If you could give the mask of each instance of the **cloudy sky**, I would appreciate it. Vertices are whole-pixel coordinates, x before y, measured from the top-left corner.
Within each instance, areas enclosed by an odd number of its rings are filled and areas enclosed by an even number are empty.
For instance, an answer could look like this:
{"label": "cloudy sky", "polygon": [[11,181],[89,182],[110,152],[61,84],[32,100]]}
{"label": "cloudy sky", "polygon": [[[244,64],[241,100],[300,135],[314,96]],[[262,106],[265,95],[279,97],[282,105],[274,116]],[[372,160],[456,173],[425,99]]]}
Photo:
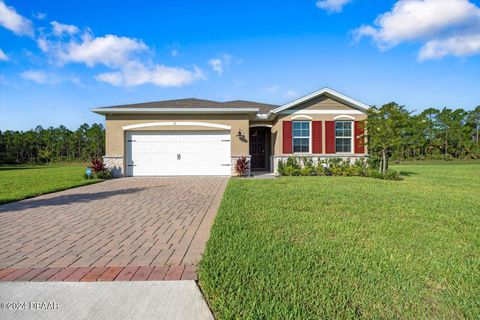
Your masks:
{"label": "cloudy sky", "polygon": [[177,1],[171,0],[146,2],[100,1],[54,1],[0,0],[0,129],[29,129],[39,125],[46,126],[63,124],[73,129],[84,122],[102,122],[103,118],[88,111],[94,107],[168,99],[194,97],[224,101],[239,99],[281,104],[318,89],[327,86],[372,105],[379,105],[392,101],[406,105],[409,110],[420,110],[430,107],[459,107],[470,109],[480,104],[480,3],[472,0],[289,0]]}

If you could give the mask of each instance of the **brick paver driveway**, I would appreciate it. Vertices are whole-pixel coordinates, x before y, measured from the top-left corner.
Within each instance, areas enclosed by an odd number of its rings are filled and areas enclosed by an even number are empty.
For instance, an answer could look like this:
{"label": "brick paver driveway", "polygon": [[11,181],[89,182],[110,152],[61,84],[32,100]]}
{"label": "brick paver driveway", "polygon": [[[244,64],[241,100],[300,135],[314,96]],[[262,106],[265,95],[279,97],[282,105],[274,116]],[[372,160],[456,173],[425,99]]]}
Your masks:
{"label": "brick paver driveway", "polygon": [[0,206],[0,280],[77,280],[123,280],[194,279],[198,262],[205,247],[210,228],[228,179],[224,177],[172,177],[168,178],[124,178],[50,194]]}

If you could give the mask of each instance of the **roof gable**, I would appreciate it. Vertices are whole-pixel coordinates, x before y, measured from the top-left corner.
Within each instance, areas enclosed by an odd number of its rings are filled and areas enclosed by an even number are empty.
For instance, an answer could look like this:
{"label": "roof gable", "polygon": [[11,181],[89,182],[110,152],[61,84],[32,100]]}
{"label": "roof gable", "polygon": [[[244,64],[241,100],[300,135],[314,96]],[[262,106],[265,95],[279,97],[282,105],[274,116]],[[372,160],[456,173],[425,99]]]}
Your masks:
{"label": "roof gable", "polygon": [[297,99],[281,106],[273,110],[272,109],[272,114],[277,114],[285,110],[292,108],[310,100],[314,99],[321,96],[326,96],[341,102],[348,106],[353,108],[364,112],[371,108],[367,105],[361,102],[328,88],[323,88],[303,97]]}

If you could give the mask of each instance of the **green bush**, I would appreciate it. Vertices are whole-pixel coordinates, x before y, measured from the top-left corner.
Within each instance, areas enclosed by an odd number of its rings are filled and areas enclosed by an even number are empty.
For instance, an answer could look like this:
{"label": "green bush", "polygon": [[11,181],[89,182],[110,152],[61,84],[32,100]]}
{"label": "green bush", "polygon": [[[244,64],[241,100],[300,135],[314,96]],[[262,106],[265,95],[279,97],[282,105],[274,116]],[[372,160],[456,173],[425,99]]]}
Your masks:
{"label": "green bush", "polygon": [[293,157],[289,157],[286,162],[286,166],[289,166],[296,169],[300,169],[301,167],[299,162],[297,158]]}
{"label": "green bush", "polygon": [[279,160],[277,167],[277,171],[279,175],[285,175],[285,170],[284,172],[285,164],[283,160]]}
{"label": "green bush", "polygon": [[302,176],[312,176],[316,175],[316,169],[311,159],[306,157],[304,157],[302,158],[303,168],[301,168],[300,172]]}
{"label": "green bush", "polygon": [[323,161],[319,161],[316,166],[315,169],[315,175],[319,176],[323,176],[327,174],[327,171],[323,165],[326,163]]}
{"label": "green bush", "polygon": [[287,162],[279,161],[278,165],[277,170],[280,175],[291,176],[297,176],[301,175],[301,171],[302,167],[298,159],[294,157],[290,157],[285,161]]}
{"label": "green bush", "polygon": [[398,171],[390,169],[384,174],[380,172],[376,169],[370,169],[368,172],[367,176],[372,178],[388,180],[400,181],[404,179],[403,178]]}
{"label": "green bush", "polygon": [[351,175],[360,176],[367,176],[368,172],[368,167],[369,169],[367,162],[361,159],[357,159],[351,166],[353,174]]}
{"label": "green bush", "polygon": [[106,180],[111,179],[113,178],[113,174],[111,170],[107,169],[104,170],[96,172],[92,172],[92,173],[89,177],[85,172],[84,177],[86,179],[97,179]]}
{"label": "green bush", "polygon": [[305,176],[310,176],[314,175],[314,169],[310,167],[306,167],[306,166],[301,169],[300,170],[300,175]]}
{"label": "green bush", "polygon": [[286,165],[284,168],[284,175],[289,176],[299,176],[300,174],[300,168],[295,167],[290,165]]}
{"label": "green bush", "polygon": [[380,173],[377,167],[371,167],[367,159],[357,159],[352,163],[349,159],[345,160],[338,158],[334,158],[326,160],[320,161],[315,165],[311,158],[303,157],[300,160],[294,157],[290,157],[285,161],[279,161],[277,170],[280,175],[287,176],[322,176],[326,175],[341,176],[357,176],[368,177],[387,180],[403,180],[403,178],[398,171],[389,169],[385,174]]}
{"label": "green bush", "polygon": [[395,170],[389,169],[384,175],[384,179],[389,180],[394,180],[398,181],[399,180],[403,180],[403,177],[401,177],[399,172]]}
{"label": "green bush", "polygon": [[381,159],[377,157],[371,157],[367,159],[366,163],[369,168],[375,169],[379,169],[380,165],[380,161]]}
{"label": "green bush", "polygon": [[334,176],[339,176],[346,175],[346,170],[348,165],[350,164],[346,163],[339,158],[332,158],[334,159],[330,159],[327,163],[328,167],[328,171]]}

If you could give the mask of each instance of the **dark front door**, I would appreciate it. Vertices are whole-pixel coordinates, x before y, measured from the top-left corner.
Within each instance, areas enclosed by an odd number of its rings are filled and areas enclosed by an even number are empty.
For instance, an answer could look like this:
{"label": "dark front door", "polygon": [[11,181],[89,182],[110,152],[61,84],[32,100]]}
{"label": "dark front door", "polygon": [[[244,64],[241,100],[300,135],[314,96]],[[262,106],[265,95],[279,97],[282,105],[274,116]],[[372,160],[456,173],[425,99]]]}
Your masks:
{"label": "dark front door", "polygon": [[265,170],[265,131],[260,128],[258,129],[252,128],[250,132],[250,143],[251,163],[251,167],[254,171],[256,169],[259,170]]}

